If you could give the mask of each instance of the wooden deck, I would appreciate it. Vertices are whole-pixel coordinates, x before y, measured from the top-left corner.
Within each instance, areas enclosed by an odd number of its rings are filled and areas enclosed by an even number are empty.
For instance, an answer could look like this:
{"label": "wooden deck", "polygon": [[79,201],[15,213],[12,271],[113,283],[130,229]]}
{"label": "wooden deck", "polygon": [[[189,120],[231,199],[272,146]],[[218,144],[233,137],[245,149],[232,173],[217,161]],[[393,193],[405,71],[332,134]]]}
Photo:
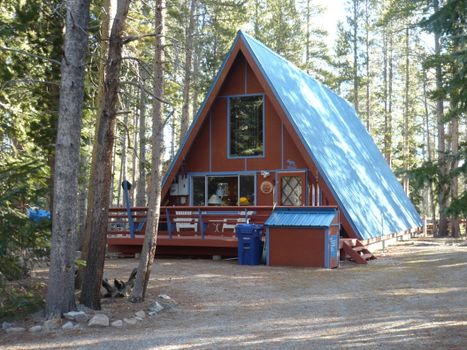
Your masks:
{"label": "wooden deck", "polygon": [[[236,256],[237,250],[237,239],[234,232],[235,225],[241,223],[263,224],[272,211],[272,206],[226,207],[162,207],[157,242],[157,254],[162,255],[201,255],[210,256],[214,255],[229,256]],[[147,208],[131,208],[132,223],[128,222],[128,208],[109,208],[109,218],[107,242],[109,252],[115,252],[125,255],[132,255],[139,252],[143,243],[146,223]],[[131,237],[130,225],[134,227],[134,237]]]}

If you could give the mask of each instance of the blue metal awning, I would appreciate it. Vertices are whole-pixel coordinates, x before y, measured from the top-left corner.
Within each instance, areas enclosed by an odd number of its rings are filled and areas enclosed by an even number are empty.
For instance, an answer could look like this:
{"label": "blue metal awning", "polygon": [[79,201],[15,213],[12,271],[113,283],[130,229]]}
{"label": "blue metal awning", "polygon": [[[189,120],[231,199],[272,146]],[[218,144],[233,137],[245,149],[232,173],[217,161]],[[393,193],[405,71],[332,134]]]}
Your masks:
{"label": "blue metal awning", "polygon": [[265,222],[265,226],[272,227],[318,227],[325,228],[331,225],[337,214],[337,209],[333,208],[310,208],[295,207],[291,208],[276,208]]}

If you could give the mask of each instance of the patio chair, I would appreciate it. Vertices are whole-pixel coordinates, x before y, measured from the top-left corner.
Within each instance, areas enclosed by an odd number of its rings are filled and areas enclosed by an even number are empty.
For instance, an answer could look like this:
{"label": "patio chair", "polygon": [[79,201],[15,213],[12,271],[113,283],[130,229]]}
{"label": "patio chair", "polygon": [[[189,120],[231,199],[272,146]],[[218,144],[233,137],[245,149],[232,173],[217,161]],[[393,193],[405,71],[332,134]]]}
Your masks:
{"label": "patio chair", "polygon": [[222,231],[223,233],[225,229],[230,229],[234,230],[236,225],[239,224],[245,224],[249,223],[250,219],[250,216],[254,214],[254,212],[252,211],[247,211],[245,214],[245,211],[241,211],[240,213],[239,211],[239,217],[229,218],[224,219],[224,222],[222,227]]}
{"label": "patio chair", "polygon": [[193,212],[189,211],[177,211],[175,212],[176,216],[173,220],[175,222],[176,232],[180,232],[181,229],[192,229],[196,232],[198,232],[198,218],[194,218],[193,216]]}

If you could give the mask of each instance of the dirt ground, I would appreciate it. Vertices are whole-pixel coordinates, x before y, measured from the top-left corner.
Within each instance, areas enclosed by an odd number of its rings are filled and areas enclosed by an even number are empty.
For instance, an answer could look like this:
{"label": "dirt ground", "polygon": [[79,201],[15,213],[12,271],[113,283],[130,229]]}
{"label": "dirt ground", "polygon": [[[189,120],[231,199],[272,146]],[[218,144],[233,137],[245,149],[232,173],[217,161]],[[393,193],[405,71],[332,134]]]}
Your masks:
{"label": "dirt ground", "polygon": [[[340,268],[332,270],[308,268],[284,268],[261,266],[238,266],[235,261],[223,261],[176,259],[159,259],[153,269],[147,300],[144,306],[132,304],[124,300],[107,301],[102,311],[114,319],[131,316],[136,311],[143,309],[161,293],[171,296],[179,304],[175,308],[166,310],[135,325],[121,328],[91,329],[84,327],[80,330],[60,331],[49,333],[13,335],[0,331],[0,349],[13,349],[194,349],[244,348],[253,349],[342,349],[349,348],[370,349],[467,349],[467,241],[432,239],[416,239],[390,248],[383,253],[377,253],[378,258],[367,265],[358,265],[345,261]],[[125,279],[138,261],[131,259],[106,261],[106,276]]]}

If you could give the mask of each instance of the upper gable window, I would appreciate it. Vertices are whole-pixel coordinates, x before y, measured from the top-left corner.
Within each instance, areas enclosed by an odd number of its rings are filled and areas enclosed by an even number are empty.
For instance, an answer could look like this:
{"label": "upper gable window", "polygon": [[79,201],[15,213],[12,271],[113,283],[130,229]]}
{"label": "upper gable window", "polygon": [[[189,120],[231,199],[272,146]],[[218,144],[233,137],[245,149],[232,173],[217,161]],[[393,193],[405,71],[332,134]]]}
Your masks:
{"label": "upper gable window", "polygon": [[230,97],[229,102],[229,157],[259,157],[264,155],[264,133],[263,129],[264,123],[264,99],[262,95],[257,95],[253,96],[248,96]]}

